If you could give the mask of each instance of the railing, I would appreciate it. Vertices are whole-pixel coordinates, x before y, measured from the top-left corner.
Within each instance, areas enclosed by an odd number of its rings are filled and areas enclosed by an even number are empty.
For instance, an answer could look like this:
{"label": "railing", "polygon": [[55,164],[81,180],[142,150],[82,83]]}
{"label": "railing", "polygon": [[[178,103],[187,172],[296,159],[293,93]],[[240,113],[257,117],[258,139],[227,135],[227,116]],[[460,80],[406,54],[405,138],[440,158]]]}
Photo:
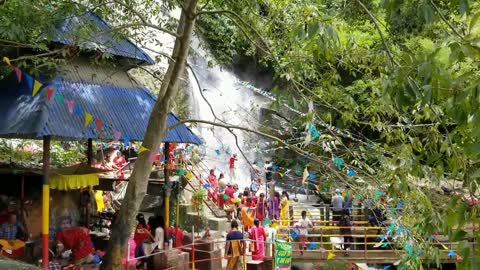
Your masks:
{"label": "railing", "polygon": [[[313,262],[321,260],[339,260],[355,262],[395,263],[407,251],[390,249],[391,250],[371,250],[367,249],[367,245],[375,245],[380,242],[371,242],[359,243],[364,245],[365,249],[358,249],[346,251],[333,248],[326,249],[322,247],[330,242],[308,242],[308,244],[321,244],[318,247],[305,249],[301,248],[304,242],[290,242],[292,245],[292,260],[299,262]],[[207,242],[195,243],[194,243],[171,249],[158,251],[151,254],[139,257],[131,258],[127,256],[127,262],[144,259],[170,252],[175,249],[190,253],[189,261],[180,262],[179,264],[163,269],[175,269],[191,265],[191,269],[195,269],[195,264],[210,261],[228,260],[233,257],[227,255],[205,259],[195,259],[195,254],[196,250],[202,251],[195,246],[203,245]],[[244,243],[244,248],[241,252],[241,260],[243,265],[243,269],[246,269],[247,263],[251,260],[247,260],[252,256],[247,248],[249,243],[259,242],[245,238]],[[273,260],[273,255],[275,248],[275,241],[262,241],[265,245],[265,251],[271,250],[272,255],[262,257],[264,261],[268,261]],[[444,249],[440,250],[442,262],[451,262],[457,259],[448,256],[449,250]],[[214,245],[218,249],[225,245],[228,241],[220,240],[222,241],[212,241],[208,242]],[[332,244],[354,244],[347,242],[337,242]],[[345,235],[327,235],[330,236],[337,236],[342,237]],[[378,235],[367,235],[367,237],[374,237]],[[128,254],[130,254],[130,246],[128,246]],[[128,269],[129,263],[124,268]],[[367,227],[364,229],[370,229],[373,227]],[[444,243],[447,245],[451,245],[451,243]]]}

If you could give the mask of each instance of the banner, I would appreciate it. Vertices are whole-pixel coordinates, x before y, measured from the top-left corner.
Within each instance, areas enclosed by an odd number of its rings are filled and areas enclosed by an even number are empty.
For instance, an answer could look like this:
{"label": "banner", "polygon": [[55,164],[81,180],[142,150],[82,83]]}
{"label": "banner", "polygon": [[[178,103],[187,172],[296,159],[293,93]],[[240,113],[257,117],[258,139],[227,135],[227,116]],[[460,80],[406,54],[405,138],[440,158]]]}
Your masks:
{"label": "banner", "polygon": [[292,243],[281,240],[275,240],[275,269],[278,270],[290,270],[291,265],[292,251]]}

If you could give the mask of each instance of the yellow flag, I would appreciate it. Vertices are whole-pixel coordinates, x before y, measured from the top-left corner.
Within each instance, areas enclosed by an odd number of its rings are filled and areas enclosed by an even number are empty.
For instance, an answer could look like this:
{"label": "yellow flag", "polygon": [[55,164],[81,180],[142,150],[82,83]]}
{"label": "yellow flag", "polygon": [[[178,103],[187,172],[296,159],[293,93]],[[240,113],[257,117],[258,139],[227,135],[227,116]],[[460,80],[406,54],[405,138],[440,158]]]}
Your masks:
{"label": "yellow flag", "polygon": [[185,176],[185,177],[187,180],[191,180],[193,177],[192,173],[188,172],[187,172]]}
{"label": "yellow flag", "polygon": [[92,116],[90,113],[86,112],[85,113],[85,118],[84,125],[87,126],[88,126],[90,122],[91,122],[93,117]]}
{"label": "yellow flag", "polygon": [[330,252],[329,252],[327,256],[327,260],[333,259],[336,255],[334,253]]}
{"label": "yellow flag", "polygon": [[11,65],[10,60],[8,57],[3,57],[3,62],[4,62],[8,65],[10,66]]}
{"label": "yellow flag", "polygon": [[143,146],[141,146],[138,152],[138,154],[142,154],[140,153],[150,150],[148,149]]}
{"label": "yellow flag", "polygon": [[36,80],[35,79],[32,92],[32,96],[35,96],[38,92],[42,85],[43,84],[38,81]]}
{"label": "yellow flag", "polygon": [[3,59],[3,63],[4,61],[7,65],[11,66],[13,64],[10,64],[10,59],[7,58],[9,57],[4,56]]}

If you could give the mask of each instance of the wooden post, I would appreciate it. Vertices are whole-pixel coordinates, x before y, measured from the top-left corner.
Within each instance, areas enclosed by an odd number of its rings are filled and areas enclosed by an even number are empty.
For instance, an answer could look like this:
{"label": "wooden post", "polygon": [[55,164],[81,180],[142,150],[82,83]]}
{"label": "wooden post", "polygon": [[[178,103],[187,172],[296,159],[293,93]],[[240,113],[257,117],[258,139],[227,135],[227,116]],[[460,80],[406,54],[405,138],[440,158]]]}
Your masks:
{"label": "wooden post", "polygon": [[170,199],[171,191],[170,187],[167,186],[167,190],[165,192],[165,200],[164,204],[165,210],[164,208],[165,222],[165,228],[169,228],[170,226],[170,205]]}
{"label": "wooden post", "polygon": [[87,159],[88,165],[92,166],[93,156],[93,142],[91,138],[89,138],[87,142]]}
{"label": "wooden post", "polygon": [[49,178],[50,152],[50,136],[43,136],[43,166],[42,170],[43,176],[42,201],[42,264],[43,268],[48,269],[49,263],[49,207],[50,199],[49,190],[50,192],[49,183]]}
{"label": "wooden post", "polygon": [[364,259],[368,259],[366,258],[367,256],[366,257],[367,252],[367,229],[368,228],[364,227]]}
{"label": "wooden post", "polygon": [[192,226],[192,250],[191,248],[192,252],[192,265],[191,269],[194,270],[195,270],[195,241],[194,226]]}

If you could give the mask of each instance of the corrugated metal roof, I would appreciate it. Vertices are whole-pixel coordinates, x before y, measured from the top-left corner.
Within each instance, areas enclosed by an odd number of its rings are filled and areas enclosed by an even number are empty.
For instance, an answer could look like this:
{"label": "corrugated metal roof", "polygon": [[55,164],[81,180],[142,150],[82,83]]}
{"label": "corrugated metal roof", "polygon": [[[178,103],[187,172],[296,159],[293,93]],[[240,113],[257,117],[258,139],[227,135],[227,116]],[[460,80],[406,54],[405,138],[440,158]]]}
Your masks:
{"label": "corrugated metal roof", "polygon": [[[123,37],[120,37],[110,30],[113,29],[103,20],[97,16],[89,12],[80,15],[67,18],[56,30],[53,36],[53,41],[61,43],[66,45],[79,44],[81,48],[94,50],[99,49],[104,52],[117,56],[140,60],[151,65],[155,64],[155,61],[145,52],[129,40]],[[91,31],[82,31],[83,34],[93,34],[85,40],[76,40],[78,35],[75,34],[80,27],[84,27],[87,29],[91,29]]]}
{"label": "corrugated metal roof", "polygon": [[[114,130],[122,132],[122,138],[133,140],[143,140],[144,135],[152,109],[156,99],[147,89],[142,87],[130,88],[109,85],[84,82],[74,82],[65,80],[59,77],[43,83],[64,98],[63,102],[56,95],[48,102],[46,87],[42,88],[36,96],[32,96],[30,88],[25,79],[19,84],[14,74],[0,82],[0,137],[37,138],[48,135],[58,138],[67,139],[78,139],[97,138],[107,140],[115,139]],[[169,142],[201,144],[201,140],[185,125],[180,125],[169,132],[163,142]],[[86,128],[84,124],[85,118],[84,113],[77,113],[76,107],[73,114],[69,112],[67,100],[74,101],[75,107],[79,106],[83,112],[89,112],[94,118]],[[168,127],[179,121],[175,114],[169,113],[167,121]],[[101,119],[103,126],[100,132],[96,131],[95,118]]]}

